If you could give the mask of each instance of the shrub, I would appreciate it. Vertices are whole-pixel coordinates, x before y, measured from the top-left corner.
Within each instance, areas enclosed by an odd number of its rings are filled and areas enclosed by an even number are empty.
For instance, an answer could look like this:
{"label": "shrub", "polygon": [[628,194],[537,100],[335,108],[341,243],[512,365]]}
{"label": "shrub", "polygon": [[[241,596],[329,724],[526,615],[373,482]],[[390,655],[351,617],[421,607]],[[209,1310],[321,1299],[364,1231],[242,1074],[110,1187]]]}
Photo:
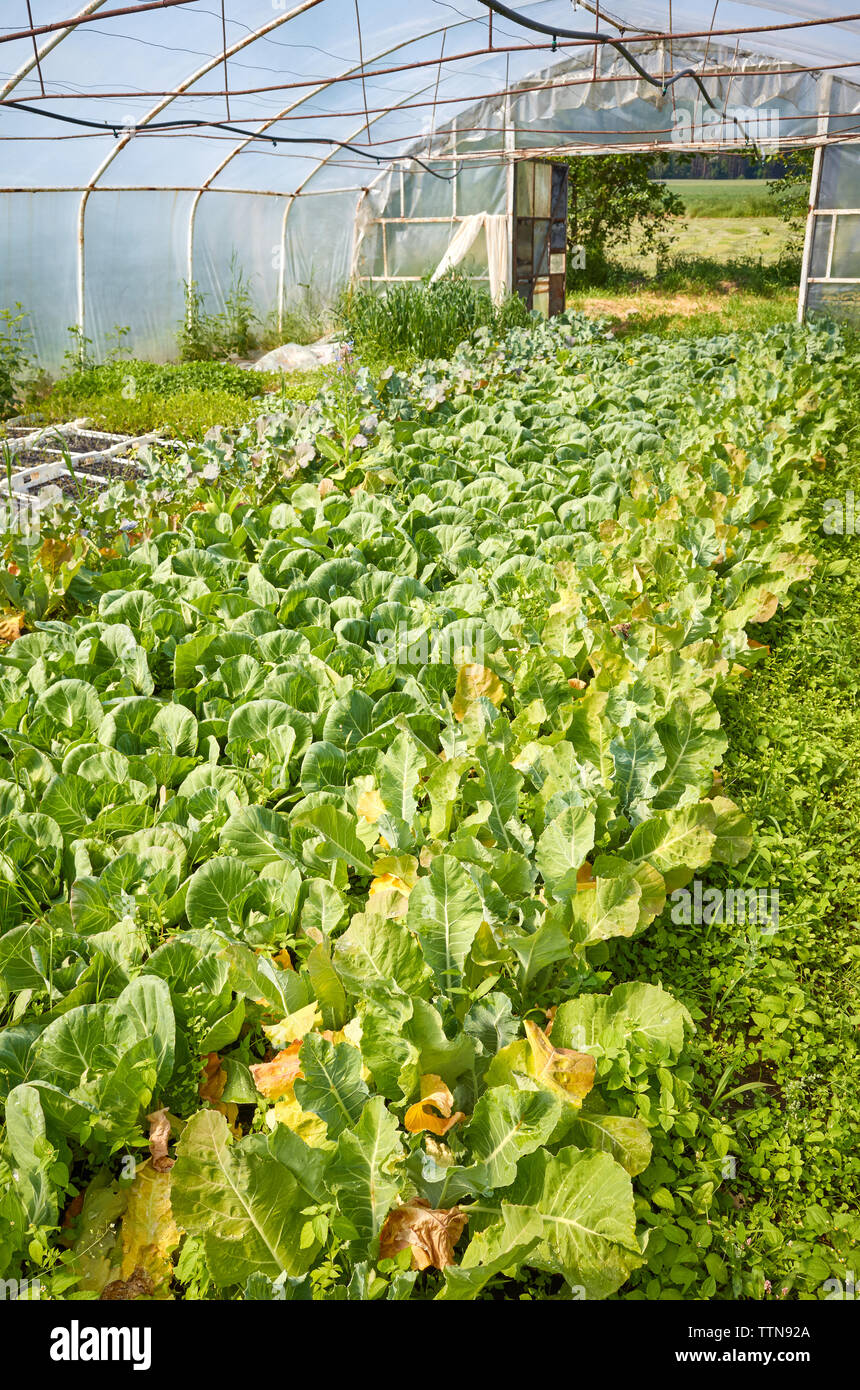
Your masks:
{"label": "shrub", "polygon": [[223,310],[210,313],[205,309],[205,297],[194,281],[185,282],[185,314],[179,326],[177,343],[180,360],[184,362],[202,361],[223,358],[233,354],[244,358],[258,346],[260,322],[253,303],[249,282],[234,252],[231,258],[231,276]]}
{"label": "shrub", "polygon": [[799,252],[802,246],[805,232],[810,193],[813,153],[811,148],[781,152],[770,162],[782,166],[783,176],[769,181],[768,189],[772,204],[771,211],[780,217],[791,231],[793,243]]}
{"label": "shrub", "polygon": [[[666,253],[673,239],[670,220],[684,212],[683,202],[665,185],[649,178],[654,157],[645,154],[580,157],[560,160],[568,165],[568,289],[576,288],[584,281],[602,284],[608,272],[609,252],[638,239],[642,252]],[[585,248],[585,274],[575,275],[577,262],[570,252],[575,248]]]}
{"label": "shrub", "polygon": [[28,349],[31,333],[25,326],[27,315],[20,303],[16,303],[13,309],[3,309],[0,313],[0,418],[5,418],[14,413],[17,394],[22,376],[31,364]]}

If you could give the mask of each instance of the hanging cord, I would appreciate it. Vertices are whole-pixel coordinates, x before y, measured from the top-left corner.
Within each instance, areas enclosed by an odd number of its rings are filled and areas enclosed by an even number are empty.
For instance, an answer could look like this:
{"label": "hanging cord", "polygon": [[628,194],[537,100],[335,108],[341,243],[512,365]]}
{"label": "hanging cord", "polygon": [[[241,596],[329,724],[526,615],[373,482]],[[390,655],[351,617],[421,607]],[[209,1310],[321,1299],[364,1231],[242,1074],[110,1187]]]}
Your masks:
{"label": "hanging cord", "polygon": [[[614,48],[632,67],[641,78],[665,94],[677,82],[687,77],[694,81],[708,106],[716,112],[720,109],[710,97],[699,75],[691,68],[685,69],[667,80],[655,77],[644,68],[621,41],[608,34],[591,31],[571,30],[541,23],[521,14],[496,0],[479,0],[491,11],[510,21],[530,30],[550,36],[554,52],[559,38],[577,40],[608,45]],[[762,157],[757,145],[743,125],[735,116],[730,118],[741,132],[745,141],[753,147],[758,157]]]}
{"label": "hanging cord", "polygon": [[340,148],[373,161],[377,164],[415,163],[432,176],[443,181],[453,181],[458,175],[440,173],[415,155],[378,155],[348,142],[321,136],[273,136],[243,129],[231,124],[190,119],[172,122],[149,122],[130,132],[120,124],[97,122],[69,116],[16,101],[0,102],[0,109],[12,108],[71,125],[113,134],[118,139],[122,133],[147,134],[151,132],[177,131],[202,128],[222,131],[252,140],[261,140],[274,146],[282,144],[295,145],[320,144]]}

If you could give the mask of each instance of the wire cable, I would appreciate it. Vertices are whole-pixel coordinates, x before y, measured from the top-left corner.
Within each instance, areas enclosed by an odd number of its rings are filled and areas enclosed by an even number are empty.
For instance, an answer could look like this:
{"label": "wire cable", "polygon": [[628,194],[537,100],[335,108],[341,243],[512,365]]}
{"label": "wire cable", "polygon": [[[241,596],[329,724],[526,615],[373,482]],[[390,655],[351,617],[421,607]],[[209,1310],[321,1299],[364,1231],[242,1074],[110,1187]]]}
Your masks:
{"label": "wire cable", "polygon": [[369,159],[377,164],[403,162],[416,163],[429,174],[442,181],[453,181],[458,175],[440,173],[418,157],[410,155],[388,156],[375,154],[349,142],[322,136],[274,136],[244,129],[227,123],[190,119],[168,122],[148,122],[137,130],[134,126],[126,127],[119,123],[102,122],[69,116],[17,101],[7,101],[2,106],[75,126],[112,134],[118,140],[122,134],[148,134],[153,132],[176,131],[201,128],[222,131],[252,140],[260,140],[275,147],[281,144],[299,145],[320,144],[348,150],[358,156]]}
{"label": "wire cable", "polygon": [[[709,95],[699,75],[691,68],[685,69],[667,80],[657,78],[647,71],[620,40],[611,35],[597,31],[571,30],[557,26],[547,25],[519,13],[497,0],[479,0],[490,11],[535,32],[546,34],[552,38],[554,50],[558,38],[580,40],[611,46],[629,63],[641,78],[661,91],[663,95],[677,82],[687,77],[694,81],[708,106],[717,112],[719,108]],[[758,148],[742,124],[736,117],[731,117],[733,121],[743,133],[745,138],[759,154]]]}

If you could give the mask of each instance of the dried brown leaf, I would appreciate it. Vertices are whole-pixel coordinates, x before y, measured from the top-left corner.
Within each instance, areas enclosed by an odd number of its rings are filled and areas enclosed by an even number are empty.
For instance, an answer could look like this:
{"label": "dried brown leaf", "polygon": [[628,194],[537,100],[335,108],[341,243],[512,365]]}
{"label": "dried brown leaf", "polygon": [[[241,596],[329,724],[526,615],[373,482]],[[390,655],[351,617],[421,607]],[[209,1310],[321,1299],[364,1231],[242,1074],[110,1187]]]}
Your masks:
{"label": "dried brown leaf", "polygon": [[393,1210],[387,1217],[380,1234],[380,1258],[390,1258],[410,1247],[412,1252],[412,1267],[417,1270],[431,1268],[442,1269],[455,1263],[454,1248],[467,1223],[467,1215],[458,1207],[437,1210],[431,1209],[426,1199],[417,1199]]}
{"label": "dried brown leaf", "polygon": [[146,1116],[150,1125],[149,1146],[153,1169],[160,1173],[167,1172],[173,1167],[174,1161],[168,1154],[168,1145],[170,1140],[171,1128],[167,1108],[162,1108]]}
{"label": "dried brown leaf", "polygon": [[141,1298],[148,1298],[152,1296],[154,1291],[152,1281],[143,1269],[136,1268],[128,1279],[122,1280],[116,1280],[106,1285],[100,1296],[100,1301],[131,1301]]}

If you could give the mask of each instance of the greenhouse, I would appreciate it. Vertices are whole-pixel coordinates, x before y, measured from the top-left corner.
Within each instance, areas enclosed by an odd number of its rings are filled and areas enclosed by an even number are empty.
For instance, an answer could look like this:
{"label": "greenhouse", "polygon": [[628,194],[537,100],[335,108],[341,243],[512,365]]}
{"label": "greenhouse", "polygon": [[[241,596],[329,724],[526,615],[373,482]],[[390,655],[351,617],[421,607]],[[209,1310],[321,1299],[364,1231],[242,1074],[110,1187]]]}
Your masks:
{"label": "greenhouse", "polygon": [[[295,1325],[272,1302],[457,1304],[564,1303],[575,1371],[629,1376],[686,1360],[834,1365],[848,1322],[823,1302],[853,1302],[860,1249],[860,724],[860,17],[808,0],[667,1],[521,0],[5,0],[0,33],[0,1302],[15,1300],[23,1342],[53,1361],[122,1361],[159,1375],[289,1373]],[[415,1352],[388,1334],[386,1368],[413,1371]]]}
{"label": "greenhouse", "polygon": [[[61,359],[67,326],[74,323],[99,346],[116,323],[130,326],[135,353],[156,359],[167,356],[187,281],[223,300],[234,254],[251,280],[257,301],[286,307],[309,296],[329,302],[350,278],[381,284],[432,274],[452,245],[465,272],[501,286],[549,296],[551,192],[539,179],[534,205],[528,163],[560,151],[576,152],[840,144],[838,172],[821,187],[829,208],[849,212],[831,245],[821,229],[810,268],[812,304],[830,302],[857,273],[858,168],[850,143],[860,115],[860,87],[854,61],[857,20],[832,18],[816,5],[721,4],[715,16],[692,4],[653,8],[578,6],[524,5],[521,12],[544,29],[537,33],[483,3],[452,11],[435,0],[417,0],[405,17],[384,0],[311,0],[204,7],[187,3],[115,7],[108,1],[83,5],[75,25],[60,25],[68,7],[39,4],[32,25],[4,36],[1,298],[24,301],[33,315],[40,358],[51,367]],[[605,36],[600,42],[554,36],[552,25]],[[100,75],[97,84],[79,80],[87,70]],[[334,53],[319,35],[338,35]]]}

